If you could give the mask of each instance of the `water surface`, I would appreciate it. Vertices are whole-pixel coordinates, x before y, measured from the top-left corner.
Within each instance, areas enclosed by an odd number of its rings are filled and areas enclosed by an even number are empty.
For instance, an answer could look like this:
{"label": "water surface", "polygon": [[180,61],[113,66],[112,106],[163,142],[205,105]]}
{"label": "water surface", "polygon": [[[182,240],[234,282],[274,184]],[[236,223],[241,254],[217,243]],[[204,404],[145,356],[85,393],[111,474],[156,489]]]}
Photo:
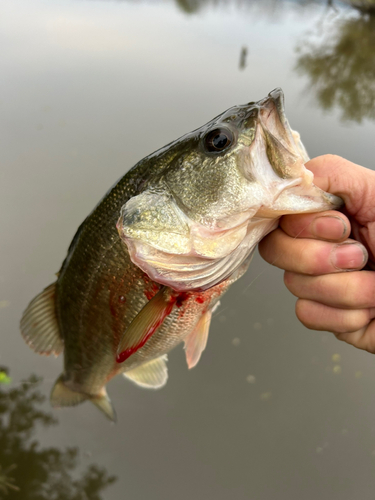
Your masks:
{"label": "water surface", "polygon": [[[233,286],[213,319],[208,345],[197,368],[188,372],[181,347],[169,354],[169,384],[159,392],[144,391],[118,376],[107,387],[118,414],[118,424],[110,425],[90,403],[57,412],[49,407],[48,394],[62,367],[62,359],[36,356],[22,340],[17,323],[30,298],[54,280],[75,230],[109,187],[141,158],[179,136],[199,126],[232,105],[260,99],[278,85],[285,91],[287,115],[293,128],[299,131],[311,157],[333,152],[372,169],[373,163],[375,72],[374,20],[348,7],[331,2],[157,1],[15,0],[2,5],[0,70],[1,150],[0,215],[1,235],[0,300],[0,369],[11,377],[12,384],[0,384],[0,441],[9,444],[0,447],[0,483],[4,470],[21,492],[9,487],[7,498],[62,498],[143,499],[288,500],[374,499],[375,482],[375,357],[337,341],[331,334],[307,331],[294,317],[294,298],[283,288],[282,273],[256,258],[245,277]],[[24,415],[19,428],[15,423],[10,447],[9,421],[11,413]],[[27,389],[21,383],[33,374],[43,380]],[[99,479],[92,490],[86,485],[93,467]],[[39,448],[24,461],[32,439]],[[17,408],[9,404],[11,391],[17,390]],[[71,490],[59,489],[66,481]],[[34,390],[39,396],[28,401]]]}

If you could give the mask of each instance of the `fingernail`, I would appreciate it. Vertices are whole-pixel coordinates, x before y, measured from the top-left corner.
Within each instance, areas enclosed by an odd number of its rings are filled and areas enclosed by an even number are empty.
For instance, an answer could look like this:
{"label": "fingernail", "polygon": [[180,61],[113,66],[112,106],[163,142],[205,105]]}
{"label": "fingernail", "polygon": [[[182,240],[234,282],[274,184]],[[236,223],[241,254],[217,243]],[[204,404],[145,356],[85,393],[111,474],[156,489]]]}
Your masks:
{"label": "fingernail", "polygon": [[311,228],[313,235],[319,238],[330,240],[336,240],[340,239],[344,236],[347,231],[347,225],[340,217],[336,216],[321,216],[323,217],[318,217],[311,222]]}
{"label": "fingernail", "polygon": [[362,268],[366,263],[368,258],[368,254],[366,248],[359,243],[345,242],[334,246],[331,253],[331,261],[333,265],[336,269],[343,270],[357,270]]}

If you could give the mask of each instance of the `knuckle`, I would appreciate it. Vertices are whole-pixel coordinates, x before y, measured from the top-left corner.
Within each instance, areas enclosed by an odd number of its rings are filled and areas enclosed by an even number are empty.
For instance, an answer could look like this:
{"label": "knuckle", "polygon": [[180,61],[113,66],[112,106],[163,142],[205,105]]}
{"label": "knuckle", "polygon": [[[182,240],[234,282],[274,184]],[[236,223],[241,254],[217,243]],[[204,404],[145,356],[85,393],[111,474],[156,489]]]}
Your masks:
{"label": "knuckle", "polygon": [[302,237],[302,232],[303,234],[304,238],[309,231],[308,230],[311,220],[312,216],[309,212],[309,214],[292,214],[282,217],[280,222],[280,226],[283,230],[286,233],[290,236],[294,238]]}
{"label": "knuckle", "polygon": [[348,282],[348,286],[346,287],[346,291],[351,300],[357,303],[361,304],[362,307],[373,307],[375,304],[375,280],[372,272],[366,273],[358,272],[353,274],[352,279]]}
{"label": "knuckle", "polygon": [[359,332],[359,338],[356,346],[365,350],[372,354],[375,354],[375,322],[371,321],[368,325]]}
{"label": "knuckle", "polygon": [[355,303],[361,302],[365,302],[367,297],[367,290],[365,286],[364,288],[363,278],[360,273],[355,272],[351,275],[347,281],[345,285],[344,291],[346,296],[351,298],[349,299]]}
{"label": "knuckle", "polygon": [[375,274],[371,271],[355,271],[348,273],[337,273],[329,275],[334,278],[335,282],[332,282],[331,293],[338,297],[343,307],[348,307],[360,309],[375,307]]}
{"label": "knuckle", "polygon": [[259,252],[262,258],[268,262],[272,260],[276,254],[278,250],[280,237],[280,229],[276,229],[263,238],[260,242],[258,246]]}
{"label": "knuckle", "polygon": [[308,277],[308,280],[306,284],[310,291],[315,297],[319,298],[322,303],[327,295],[327,291],[329,291],[332,286],[331,282],[334,275],[323,275],[321,276]]}
{"label": "knuckle", "polygon": [[285,271],[284,276],[284,283],[286,287],[287,287],[289,291],[292,291],[294,280],[295,282],[295,273],[289,271]]}
{"label": "knuckle", "polygon": [[264,238],[259,244],[258,247],[258,251],[263,260],[264,260],[269,263],[270,257],[270,252],[272,251],[272,247],[268,245]]}
{"label": "knuckle", "polygon": [[323,156],[333,165],[334,164],[336,164],[341,163],[343,160],[344,159],[340,156],[336,154],[331,154],[329,153]]}
{"label": "knuckle", "polygon": [[300,240],[301,244],[298,252],[296,257],[297,257],[298,266],[301,273],[309,275],[313,275],[317,274],[317,265],[318,259],[316,259],[312,250],[309,240]]}
{"label": "knuckle", "polygon": [[332,332],[341,334],[354,332],[366,326],[371,320],[369,310],[359,310],[355,311],[344,311],[344,314],[342,314],[342,321],[337,321],[334,330],[331,330]]}
{"label": "knuckle", "polygon": [[375,338],[371,337],[372,338],[366,339],[366,342],[365,347],[364,347],[366,351],[372,354],[375,354]]}
{"label": "knuckle", "polygon": [[295,306],[295,313],[299,321],[307,328],[312,330],[317,329],[319,327],[312,322],[311,322],[309,318],[310,316],[309,311],[311,307],[311,302],[307,300],[303,299],[298,299]]}
{"label": "knuckle", "polygon": [[372,328],[375,325],[372,321],[371,323],[356,331],[348,334],[346,333],[335,333],[336,338],[349,344],[355,347],[366,351],[372,354],[375,354],[375,340],[374,329]]}

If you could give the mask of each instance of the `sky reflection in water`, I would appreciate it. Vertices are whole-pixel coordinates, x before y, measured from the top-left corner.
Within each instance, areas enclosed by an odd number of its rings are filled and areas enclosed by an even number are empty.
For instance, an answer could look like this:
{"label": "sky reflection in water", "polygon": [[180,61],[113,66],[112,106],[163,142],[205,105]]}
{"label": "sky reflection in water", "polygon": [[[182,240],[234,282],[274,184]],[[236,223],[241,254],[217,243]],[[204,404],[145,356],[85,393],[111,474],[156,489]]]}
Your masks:
{"label": "sky reflection in water", "polygon": [[[147,154],[203,124],[230,106],[263,98],[272,89],[281,85],[286,95],[286,112],[292,127],[298,130],[311,156],[334,152],[371,168],[373,164],[374,54],[373,19],[335,2],[233,1],[198,0],[138,1],[15,0],[2,5],[0,67],[2,146],[0,197],[1,260],[0,265],[0,363],[9,366],[12,378],[19,383],[33,373],[44,378],[40,385],[0,385],[2,406],[0,464],[16,486],[37,500],[40,491],[63,491],[80,499],[92,477],[97,478],[90,498],[187,500],[193,498],[248,500],[290,499],[317,500],[372,500],[375,489],[374,358],[336,341],[330,334],[307,332],[294,317],[294,298],[284,289],[281,273],[255,257],[248,273],[228,292],[214,317],[207,348],[197,368],[187,371],[182,348],[170,353],[168,385],[159,392],[142,391],[118,377],[108,387],[120,421],[113,427],[89,403],[57,413],[43,403],[61,370],[61,359],[39,357],[24,344],[18,326],[22,311],[33,296],[54,280],[76,228],[116,179]],[[77,464],[89,449],[96,473]],[[27,475],[25,457],[33,457],[35,467]],[[9,415],[14,415],[14,430],[9,429]],[[70,486],[63,484],[67,477],[73,478]]]}

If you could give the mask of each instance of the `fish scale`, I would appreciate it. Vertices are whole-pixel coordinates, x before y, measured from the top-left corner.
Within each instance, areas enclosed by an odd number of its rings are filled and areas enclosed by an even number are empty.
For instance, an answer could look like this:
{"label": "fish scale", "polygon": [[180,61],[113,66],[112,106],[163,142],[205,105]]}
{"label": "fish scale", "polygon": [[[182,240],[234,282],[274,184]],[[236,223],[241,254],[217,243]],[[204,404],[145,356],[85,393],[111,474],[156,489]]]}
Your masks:
{"label": "fish scale", "polygon": [[205,349],[212,314],[225,290],[246,272],[255,248],[260,239],[277,226],[278,219],[282,214],[320,211],[339,207],[342,200],[313,186],[313,175],[303,167],[308,158],[298,134],[291,130],[284,113],[282,90],[277,89],[260,101],[233,107],[198,129],[173,142],[142,160],[118,181],[80,226],[69,248],[55,284],[49,286],[30,303],[21,320],[21,331],[26,341],[37,353],[57,355],[64,350],[64,370],[52,389],[51,402],[53,406],[73,406],[88,399],[114,421],[115,413],[105,389],[107,382],[120,373],[142,387],[161,388],[167,381],[166,354],[184,341],[188,368],[195,367]]}

